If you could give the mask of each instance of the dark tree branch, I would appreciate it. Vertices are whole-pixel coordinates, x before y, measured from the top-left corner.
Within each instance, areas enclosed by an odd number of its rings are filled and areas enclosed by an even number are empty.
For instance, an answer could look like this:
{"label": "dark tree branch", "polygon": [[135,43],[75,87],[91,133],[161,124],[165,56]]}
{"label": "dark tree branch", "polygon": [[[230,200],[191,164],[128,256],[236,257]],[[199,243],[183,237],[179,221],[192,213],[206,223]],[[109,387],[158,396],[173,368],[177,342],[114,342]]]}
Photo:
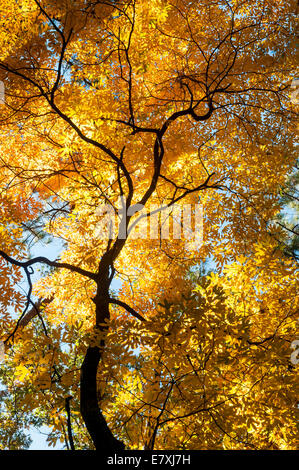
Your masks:
{"label": "dark tree branch", "polygon": [[146,321],[146,319],[137,312],[131,307],[124,302],[120,300],[112,298],[109,298],[109,303],[117,305],[123,308],[136,318],[141,321]]}
{"label": "dark tree branch", "polygon": [[67,424],[68,436],[70,447],[71,450],[75,450],[75,448],[73,438],[72,428],[71,423],[71,419],[70,402],[73,397],[72,396],[68,396],[65,400],[65,407],[67,415]]}
{"label": "dark tree branch", "polygon": [[67,269],[73,272],[75,272],[96,281],[97,277],[96,273],[91,272],[76,266],[72,265],[68,263],[61,262],[51,261],[46,258],[41,256],[33,258],[27,261],[22,262],[14,259],[1,250],[0,251],[0,255],[9,263],[19,267],[24,268],[25,272],[31,266],[38,263],[42,263],[52,267],[58,268],[62,268]]}

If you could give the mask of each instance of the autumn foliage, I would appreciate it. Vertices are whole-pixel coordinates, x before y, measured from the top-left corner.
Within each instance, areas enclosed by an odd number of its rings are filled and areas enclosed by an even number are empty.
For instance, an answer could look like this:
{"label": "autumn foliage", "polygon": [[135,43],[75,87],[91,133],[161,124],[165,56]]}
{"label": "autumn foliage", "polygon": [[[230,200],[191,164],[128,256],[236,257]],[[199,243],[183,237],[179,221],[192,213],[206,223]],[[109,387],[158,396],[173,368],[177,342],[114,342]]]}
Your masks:
{"label": "autumn foliage", "polygon": [[[5,84],[5,103],[0,105],[0,337],[5,345],[5,358],[1,365],[0,449],[17,449],[29,446],[24,431],[32,426],[48,425],[50,445],[60,440],[69,449],[93,449],[111,451],[125,449],[296,449],[298,401],[297,361],[291,357],[298,312],[298,251],[289,245],[288,235],[297,236],[296,228],[281,217],[288,197],[296,201],[295,193],[286,188],[296,176],[296,103],[291,98],[291,85],[296,72],[295,23],[296,1],[287,0],[152,0],[89,1],[85,0],[0,1],[0,80]],[[134,238],[133,227],[149,219],[154,206],[166,208],[173,223],[172,208],[201,204],[203,211],[203,244],[190,244],[184,231],[178,239],[170,229],[169,237],[162,237],[163,211],[157,212],[158,237]],[[103,228],[101,209],[110,204],[126,231],[126,236],[100,237]],[[120,211],[119,201],[136,210],[130,215]]]}

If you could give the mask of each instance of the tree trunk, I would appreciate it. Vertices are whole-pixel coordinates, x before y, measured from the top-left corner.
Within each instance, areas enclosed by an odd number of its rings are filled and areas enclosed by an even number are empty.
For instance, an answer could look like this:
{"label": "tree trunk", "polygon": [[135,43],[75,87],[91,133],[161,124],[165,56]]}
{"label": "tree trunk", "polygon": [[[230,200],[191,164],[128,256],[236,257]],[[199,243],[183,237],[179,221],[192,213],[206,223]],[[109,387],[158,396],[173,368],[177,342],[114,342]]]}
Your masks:
{"label": "tree trunk", "polygon": [[[102,353],[105,346],[105,341],[101,340],[101,347],[88,347],[81,369],[80,392],[80,408],[83,419],[97,451],[108,454],[122,451],[125,447],[123,443],[114,437],[100,409],[98,401],[97,382],[97,374],[98,366],[102,357]],[[109,288],[111,280],[109,277],[109,267],[108,263],[104,265],[104,260],[102,260],[102,265],[100,270],[101,274],[98,284],[97,294],[93,300],[96,306],[96,327],[101,331],[105,330],[104,322],[110,318],[109,309]]]}
{"label": "tree trunk", "polygon": [[123,443],[115,438],[110,430],[102,413],[99,407],[97,389],[97,371],[101,356],[101,350],[97,347],[88,347],[85,358],[81,368],[81,379],[80,390],[81,394],[80,399],[80,407],[82,416],[89,433],[97,450],[107,454],[123,451],[125,447]]}

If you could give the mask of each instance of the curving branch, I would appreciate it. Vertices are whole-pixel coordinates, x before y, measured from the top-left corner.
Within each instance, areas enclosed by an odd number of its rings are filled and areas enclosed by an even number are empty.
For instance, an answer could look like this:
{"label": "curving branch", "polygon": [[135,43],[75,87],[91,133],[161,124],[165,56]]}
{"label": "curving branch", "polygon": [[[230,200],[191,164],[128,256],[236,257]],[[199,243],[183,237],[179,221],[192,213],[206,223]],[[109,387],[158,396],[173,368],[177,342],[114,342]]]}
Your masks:
{"label": "curving branch", "polygon": [[75,446],[74,445],[72,428],[71,423],[71,418],[70,401],[71,401],[73,397],[71,396],[69,396],[65,398],[65,407],[67,415],[67,423],[68,435],[70,447],[71,450],[75,450]]}
{"label": "curving branch", "polygon": [[137,312],[131,307],[124,302],[120,300],[112,298],[109,298],[109,303],[117,305],[123,308],[136,318],[141,321],[146,321],[146,319]]}
{"label": "curving branch", "polygon": [[0,256],[10,263],[16,266],[23,268],[25,271],[34,264],[41,263],[45,264],[51,267],[68,269],[73,272],[75,272],[91,279],[96,280],[97,278],[97,274],[81,268],[77,266],[72,265],[68,263],[53,261],[51,261],[45,257],[39,256],[23,262],[17,260],[6,254],[4,251],[0,250]]}

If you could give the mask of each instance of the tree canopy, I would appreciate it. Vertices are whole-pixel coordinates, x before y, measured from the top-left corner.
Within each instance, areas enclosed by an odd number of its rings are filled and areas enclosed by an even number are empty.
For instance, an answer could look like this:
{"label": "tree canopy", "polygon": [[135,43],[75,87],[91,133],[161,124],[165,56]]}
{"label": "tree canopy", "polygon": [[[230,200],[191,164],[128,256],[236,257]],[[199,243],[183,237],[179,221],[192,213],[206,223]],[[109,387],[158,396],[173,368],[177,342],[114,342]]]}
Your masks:
{"label": "tree canopy", "polygon": [[[4,84],[5,98],[0,105],[0,337],[5,345],[5,357],[1,364],[0,449],[24,448],[30,444],[23,431],[32,425],[50,427],[49,443],[63,442],[68,449],[95,449],[105,451],[133,449],[296,449],[298,393],[294,347],[297,320],[298,232],[287,212],[289,201],[296,204],[296,127],[297,105],[291,98],[292,82],[296,74],[295,26],[297,2],[291,0],[154,0],[150,2],[142,0],[28,0],[0,1],[0,79]],[[203,229],[201,243],[192,241],[184,227],[188,219],[194,229],[198,207]],[[107,220],[107,207],[116,216]],[[170,231],[163,231],[169,221]]]}

